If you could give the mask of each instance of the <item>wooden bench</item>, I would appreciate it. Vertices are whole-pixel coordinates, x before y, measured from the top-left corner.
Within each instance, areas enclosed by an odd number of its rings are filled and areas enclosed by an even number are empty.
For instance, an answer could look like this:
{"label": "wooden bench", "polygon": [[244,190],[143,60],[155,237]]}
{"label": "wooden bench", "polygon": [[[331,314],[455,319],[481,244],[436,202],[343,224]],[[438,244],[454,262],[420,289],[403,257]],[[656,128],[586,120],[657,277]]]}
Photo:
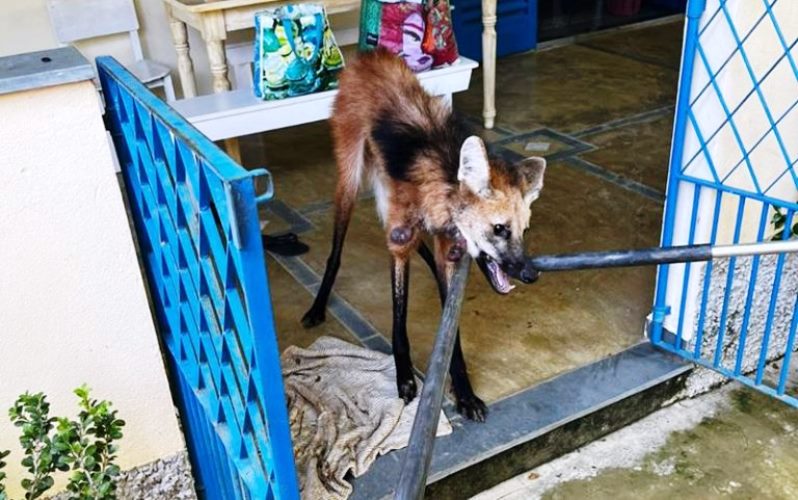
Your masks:
{"label": "wooden bench", "polygon": [[[179,100],[170,104],[203,133],[214,141],[233,138],[328,119],[337,90],[328,91],[297,97],[273,101],[264,101],[255,97],[251,87],[251,80],[247,82],[239,81],[246,78],[247,72],[236,69],[236,64],[231,59],[232,73],[236,80],[236,89],[229,91]],[[461,57],[458,63],[451,66],[428,71],[418,74],[418,78],[427,91],[444,99],[450,103],[453,94],[468,89],[472,72],[478,65],[475,61]],[[230,151],[232,156],[236,156],[235,152]]]}

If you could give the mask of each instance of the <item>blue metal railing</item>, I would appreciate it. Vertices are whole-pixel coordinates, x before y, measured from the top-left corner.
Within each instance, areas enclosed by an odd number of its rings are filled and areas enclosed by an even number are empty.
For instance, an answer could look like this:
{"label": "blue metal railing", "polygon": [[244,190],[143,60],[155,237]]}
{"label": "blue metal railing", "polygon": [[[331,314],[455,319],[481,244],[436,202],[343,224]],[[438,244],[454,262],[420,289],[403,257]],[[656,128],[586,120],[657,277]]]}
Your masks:
{"label": "blue metal railing", "polygon": [[266,171],[246,172],[111,58],[101,57],[96,60],[105,100],[107,119],[124,177],[126,190],[149,288],[190,453],[197,489],[201,496],[210,499],[276,498],[297,499],[298,488],[260,233],[253,178]]}
{"label": "blue metal railing", "polygon": [[[781,239],[791,238],[794,213],[798,208],[798,141],[784,131],[798,119],[798,69],[793,56],[798,38],[787,39],[780,25],[779,0],[746,1],[734,0],[689,0],[661,246],[761,242],[773,239],[777,231],[775,213],[783,216]],[[692,263],[660,265],[652,318],[651,341],[656,345],[798,407],[798,381],[790,367],[798,323],[797,259],[784,254],[773,256],[734,257],[697,264]],[[760,44],[754,60],[749,54],[755,37],[761,42],[763,34],[770,35],[771,44],[765,52]],[[767,362],[782,357],[781,364],[768,374]],[[752,108],[761,118],[751,121]]]}

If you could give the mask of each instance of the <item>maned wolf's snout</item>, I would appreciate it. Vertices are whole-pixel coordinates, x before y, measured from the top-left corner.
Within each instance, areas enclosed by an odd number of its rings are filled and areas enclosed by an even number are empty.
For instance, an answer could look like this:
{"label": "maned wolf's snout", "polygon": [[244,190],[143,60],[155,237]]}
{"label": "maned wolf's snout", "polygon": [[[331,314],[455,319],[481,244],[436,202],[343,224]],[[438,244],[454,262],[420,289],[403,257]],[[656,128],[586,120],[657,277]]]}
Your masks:
{"label": "maned wolf's snout", "polygon": [[534,283],[538,278],[540,273],[534,268],[527,266],[523,257],[519,258],[507,259],[501,262],[495,260],[485,253],[481,251],[476,260],[478,266],[488,280],[492,287],[497,293],[506,294],[516,287],[510,283],[513,278],[526,284]]}
{"label": "maned wolf's snout", "polygon": [[525,265],[524,259],[519,261],[515,261],[508,263],[503,266],[506,273],[513,278],[518,280],[526,284],[534,283],[538,279],[540,274],[537,270]]}

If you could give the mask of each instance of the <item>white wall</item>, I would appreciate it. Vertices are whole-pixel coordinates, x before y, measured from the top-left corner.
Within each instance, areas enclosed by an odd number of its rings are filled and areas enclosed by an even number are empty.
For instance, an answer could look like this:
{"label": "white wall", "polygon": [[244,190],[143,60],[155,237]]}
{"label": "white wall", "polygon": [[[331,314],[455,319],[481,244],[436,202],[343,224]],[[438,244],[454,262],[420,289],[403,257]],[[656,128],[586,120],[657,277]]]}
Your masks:
{"label": "white wall", "polygon": [[53,415],[76,415],[74,388],[85,382],[92,388],[94,397],[111,400],[126,423],[118,462],[125,469],[177,454],[186,448],[179,429],[123,203],[101,117],[97,93],[89,81],[0,96],[0,274],[0,449],[11,449],[8,472],[11,498],[20,498],[19,485],[21,452],[18,441],[18,430],[10,425],[6,412],[18,394],[27,391],[45,391],[51,402]]}
{"label": "white wall", "polygon": [[[58,45],[51,27],[46,7],[45,0],[0,0],[0,56],[52,48]],[[176,68],[176,55],[172,44],[170,31],[162,0],[134,0],[140,23],[140,33],[145,57],[167,64],[172,68],[178,95],[182,94]],[[81,42],[76,45],[88,59],[92,60],[99,55],[112,55],[125,64],[132,60],[128,38],[125,34]],[[189,39],[196,77],[197,91],[201,94],[211,92],[211,79],[208,60],[201,37],[193,30],[189,29]],[[336,29],[344,29],[358,26],[358,13],[349,13],[331,17],[331,25]],[[234,42],[252,40],[252,29],[231,34],[230,41]]]}

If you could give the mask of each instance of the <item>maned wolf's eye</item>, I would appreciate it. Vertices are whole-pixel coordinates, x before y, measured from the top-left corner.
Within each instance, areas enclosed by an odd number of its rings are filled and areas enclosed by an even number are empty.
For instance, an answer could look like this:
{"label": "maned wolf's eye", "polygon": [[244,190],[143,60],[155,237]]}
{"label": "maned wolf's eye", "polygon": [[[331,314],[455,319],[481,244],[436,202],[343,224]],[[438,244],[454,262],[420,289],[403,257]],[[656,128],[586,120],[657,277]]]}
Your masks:
{"label": "maned wolf's eye", "polygon": [[494,234],[499,237],[509,240],[511,236],[511,232],[506,225],[502,224],[497,224],[493,226]]}

